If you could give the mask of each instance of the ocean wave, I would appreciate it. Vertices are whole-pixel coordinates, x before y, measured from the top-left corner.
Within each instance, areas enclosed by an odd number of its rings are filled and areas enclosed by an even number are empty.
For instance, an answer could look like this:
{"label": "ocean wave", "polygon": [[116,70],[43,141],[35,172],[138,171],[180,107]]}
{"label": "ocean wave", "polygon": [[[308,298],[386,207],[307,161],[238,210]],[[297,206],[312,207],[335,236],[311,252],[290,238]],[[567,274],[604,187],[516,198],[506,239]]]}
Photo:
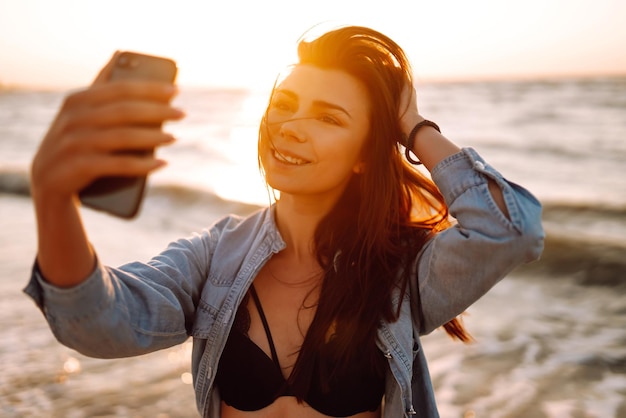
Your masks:
{"label": "ocean wave", "polygon": [[[626,206],[586,202],[544,202],[543,221],[546,231],[545,248],[540,260],[522,267],[520,271],[527,273],[571,277],[581,284],[613,286],[626,285]],[[224,214],[232,213],[244,215],[259,209],[258,205],[223,199],[210,191],[178,184],[150,184],[146,194],[147,205],[165,216],[186,213],[189,219],[202,219],[201,214],[210,208],[212,212]],[[25,171],[5,169],[0,172],[0,192],[20,196],[29,196],[29,177]]]}
{"label": "ocean wave", "polygon": [[[214,193],[210,191],[178,184],[149,184],[146,193],[146,198],[152,201],[155,205],[163,207],[168,206],[173,209],[183,209],[187,207],[195,207],[199,205],[209,206],[217,208],[226,213],[248,213],[252,211],[257,210],[259,206],[247,203],[223,199]],[[30,196],[30,181],[28,173],[21,169],[0,168],[0,193],[26,197]]]}
{"label": "ocean wave", "polygon": [[604,202],[585,202],[551,201],[543,203],[543,211],[544,219],[559,219],[575,217],[583,218],[587,219],[592,218],[610,219],[618,221],[626,222],[626,205],[612,204]]}
{"label": "ocean wave", "polygon": [[[521,159],[523,155],[534,160],[540,157],[546,157],[549,161],[553,161],[557,160],[566,161],[570,164],[583,164],[586,166],[591,163],[589,151],[587,148],[547,141],[533,143],[528,141],[521,143],[513,141],[505,141],[500,137],[476,136],[470,138],[470,142],[474,143],[482,150],[488,150],[492,152],[496,152],[500,155],[514,155]],[[607,140],[594,149],[594,159],[599,160],[602,164],[608,162],[621,164],[626,158],[626,148],[618,141]]]}
{"label": "ocean wave", "polygon": [[0,169],[0,193],[12,194],[20,196],[30,196],[30,182],[28,173],[22,170],[16,169],[6,168],[4,169]]}
{"label": "ocean wave", "polygon": [[597,286],[626,286],[626,245],[579,240],[548,233],[545,240],[545,248],[540,260],[522,267],[517,270],[526,274],[530,273],[551,276],[570,278],[582,285]]}
{"label": "ocean wave", "polygon": [[604,204],[593,204],[586,202],[579,203],[544,203],[543,221],[546,232],[545,248],[540,260],[525,266],[519,270],[529,272],[540,272],[552,276],[572,277],[582,285],[626,286],[626,207]]}
{"label": "ocean wave", "polygon": [[[546,231],[545,248],[540,261],[530,264],[525,268],[541,274],[566,277],[584,285],[594,285],[611,286],[626,285],[626,206],[615,206],[604,204],[554,202],[544,204],[543,221]],[[259,206],[223,199],[212,192],[175,184],[152,185],[147,194],[147,200],[151,206],[160,208],[162,213],[186,213],[189,220],[201,222],[206,218],[202,215],[210,208],[213,213],[245,215],[259,209]]]}

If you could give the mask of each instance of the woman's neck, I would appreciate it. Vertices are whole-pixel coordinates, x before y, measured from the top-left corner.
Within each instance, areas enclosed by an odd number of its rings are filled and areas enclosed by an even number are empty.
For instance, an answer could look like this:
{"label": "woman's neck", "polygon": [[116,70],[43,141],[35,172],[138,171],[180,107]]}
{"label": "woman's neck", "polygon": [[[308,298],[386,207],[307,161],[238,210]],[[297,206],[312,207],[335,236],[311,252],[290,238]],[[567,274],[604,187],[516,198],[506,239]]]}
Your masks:
{"label": "woman's neck", "polygon": [[319,223],[322,219],[330,210],[332,206],[319,201],[314,198],[288,195],[282,195],[280,199],[276,204],[276,222],[279,230],[286,244],[285,254],[297,260],[308,260],[314,256],[314,237],[315,231]]}

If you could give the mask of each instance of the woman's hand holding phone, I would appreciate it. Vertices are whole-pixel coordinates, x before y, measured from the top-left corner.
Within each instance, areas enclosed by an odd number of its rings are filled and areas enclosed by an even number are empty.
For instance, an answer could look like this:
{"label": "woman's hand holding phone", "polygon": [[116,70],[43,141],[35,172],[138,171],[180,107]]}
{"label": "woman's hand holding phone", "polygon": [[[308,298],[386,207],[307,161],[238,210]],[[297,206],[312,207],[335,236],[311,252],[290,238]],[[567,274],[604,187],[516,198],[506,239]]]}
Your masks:
{"label": "woman's hand holding phone", "polygon": [[[172,83],[175,73],[170,73],[171,81],[156,81],[140,73],[138,68],[128,68],[122,74],[127,76],[111,80],[120,67],[120,61],[127,53],[116,53],[111,60],[103,69],[90,88],[70,95],[65,99],[57,117],[50,128],[33,163],[33,194],[49,190],[59,196],[75,195],[99,178],[115,176],[130,179],[140,179],[164,164],[151,153],[154,148],[171,143],[174,139],[159,128],[164,121],[180,119],[183,113],[169,105],[177,90]],[[126,202],[119,200],[113,201],[102,200],[91,206],[125,217],[134,217],[139,202]],[[116,210],[115,205],[124,206],[128,205],[135,206],[131,214],[126,210]],[[127,199],[140,200],[143,193],[143,184],[133,197]],[[152,62],[142,62],[147,69]],[[139,76],[133,77],[136,72]]]}
{"label": "woman's hand holding phone", "polygon": [[173,137],[159,129],[163,122],[183,118],[183,113],[169,104],[177,91],[171,82],[136,79],[110,80],[121,54],[117,52],[89,88],[71,94],[66,98],[43,140],[33,160],[31,168],[31,192],[37,217],[39,242],[38,261],[44,276],[52,282],[61,285],[77,284],[92,271],[95,258],[81,223],[78,211],[80,192],[97,179],[112,176],[141,178],[165,164],[149,151],[173,142]]}

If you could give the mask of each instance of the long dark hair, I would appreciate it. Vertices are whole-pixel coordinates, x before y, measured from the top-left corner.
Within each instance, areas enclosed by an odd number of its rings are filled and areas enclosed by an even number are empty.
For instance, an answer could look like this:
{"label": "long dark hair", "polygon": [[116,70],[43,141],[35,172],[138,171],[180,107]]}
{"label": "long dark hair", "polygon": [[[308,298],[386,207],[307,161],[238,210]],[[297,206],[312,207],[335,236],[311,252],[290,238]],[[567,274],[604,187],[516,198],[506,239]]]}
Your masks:
{"label": "long dark hair", "polygon": [[[341,367],[358,357],[373,365],[380,364],[380,353],[376,346],[377,330],[381,321],[395,322],[399,315],[392,302],[392,294],[397,290],[404,296],[414,259],[421,248],[434,234],[448,226],[448,211],[441,194],[433,182],[406,161],[397,142],[402,136],[398,118],[401,94],[406,85],[412,85],[412,70],[404,51],[390,38],[370,28],[351,26],[330,31],[313,40],[302,40],[298,47],[298,63],[344,71],[359,80],[367,90],[371,108],[369,133],[363,148],[363,172],[353,175],[341,197],[317,227],[314,238],[317,259],[325,272],[314,321],[308,331],[293,373],[309,376],[315,355],[326,350],[331,339],[333,362]],[[469,337],[458,320],[454,319],[443,326],[454,337],[468,342]],[[260,130],[260,142],[268,135],[263,123]]]}

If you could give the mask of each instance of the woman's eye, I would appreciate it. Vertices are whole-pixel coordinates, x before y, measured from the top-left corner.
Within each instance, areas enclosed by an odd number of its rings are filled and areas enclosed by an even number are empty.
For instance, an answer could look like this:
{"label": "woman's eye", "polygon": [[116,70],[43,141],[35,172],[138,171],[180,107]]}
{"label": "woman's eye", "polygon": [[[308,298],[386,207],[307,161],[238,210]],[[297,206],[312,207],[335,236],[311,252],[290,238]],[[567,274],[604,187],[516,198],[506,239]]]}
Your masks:
{"label": "woman's eye", "polygon": [[272,102],[272,108],[283,111],[289,111],[291,110],[291,106],[288,102],[280,100],[276,100],[278,101]]}
{"label": "woman's eye", "polygon": [[335,125],[340,125],[340,121],[335,117],[331,115],[321,115],[319,119],[321,121],[325,123],[327,123]]}

